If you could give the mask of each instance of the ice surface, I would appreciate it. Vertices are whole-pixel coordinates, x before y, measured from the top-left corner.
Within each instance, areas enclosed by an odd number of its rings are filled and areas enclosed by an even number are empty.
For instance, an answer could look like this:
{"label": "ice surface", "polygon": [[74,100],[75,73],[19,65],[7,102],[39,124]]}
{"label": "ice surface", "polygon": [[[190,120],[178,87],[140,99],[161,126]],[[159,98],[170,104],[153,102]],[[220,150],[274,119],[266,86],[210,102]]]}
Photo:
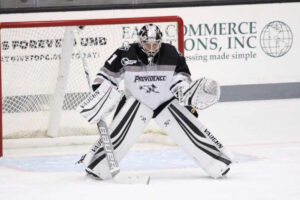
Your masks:
{"label": "ice surface", "polygon": [[86,146],[51,147],[27,149],[8,149],[4,150],[5,157],[0,159],[0,200],[33,200],[74,199],[78,200],[93,199],[105,199],[118,200],[123,199],[138,200],[183,200],[187,199],[220,200],[300,200],[300,194],[300,99],[291,100],[263,101],[247,102],[221,103],[200,113],[199,120],[211,128],[215,134],[229,149],[238,163],[233,165],[231,170],[226,178],[216,180],[208,177],[195,163],[192,158],[176,146],[168,146],[156,144],[136,144],[121,163],[122,173],[126,175],[151,175],[151,181],[149,185],[134,185],[118,184],[111,181],[96,181],[85,176],[80,166],[73,165],[76,160],[90,147]]}

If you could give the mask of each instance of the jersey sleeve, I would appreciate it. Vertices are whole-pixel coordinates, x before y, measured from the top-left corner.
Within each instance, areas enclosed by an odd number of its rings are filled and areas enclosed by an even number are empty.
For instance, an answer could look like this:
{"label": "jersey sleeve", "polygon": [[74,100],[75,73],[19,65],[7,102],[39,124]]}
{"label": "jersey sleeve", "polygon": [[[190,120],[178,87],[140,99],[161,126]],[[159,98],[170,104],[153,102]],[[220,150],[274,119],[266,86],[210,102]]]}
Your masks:
{"label": "jersey sleeve", "polygon": [[97,74],[95,79],[93,83],[93,89],[97,88],[97,84],[98,86],[103,82],[103,78],[104,79],[108,81],[117,88],[119,85],[119,84],[123,77],[124,71],[123,67],[121,63],[122,51],[121,49],[117,49],[105,62],[103,68],[102,66]]}
{"label": "jersey sleeve", "polygon": [[176,85],[182,82],[187,82],[189,85],[191,82],[191,74],[189,68],[187,64],[184,56],[179,52],[177,52],[178,54],[176,66],[173,78],[172,77],[171,85],[170,89],[172,90],[172,88],[176,87]]}

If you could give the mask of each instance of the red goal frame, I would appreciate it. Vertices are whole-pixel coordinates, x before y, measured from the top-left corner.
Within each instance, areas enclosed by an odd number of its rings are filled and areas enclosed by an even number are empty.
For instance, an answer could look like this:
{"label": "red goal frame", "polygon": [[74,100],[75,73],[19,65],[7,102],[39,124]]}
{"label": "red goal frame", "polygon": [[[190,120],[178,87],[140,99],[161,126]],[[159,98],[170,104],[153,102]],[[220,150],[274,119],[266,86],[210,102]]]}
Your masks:
{"label": "red goal frame", "polygon": [[[14,28],[37,27],[70,26],[91,25],[97,25],[120,24],[128,24],[141,23],[172,22],[177,22],[178,26],[178,49],[183,55],[184,51],[184,31],[183,26],[184,24],[182,19],[178,16],[163,16],[161,17],[146,17],[124,18],[100,19],[73,20],[69,20],[47,21],[40,21],[18,22],[8,22],[0,23],[0,30],[4,28]],[[0,157],[4,156],[3,155],[3,149],[2,116],[2,87],[1,72],[2,70],[1,65],[0,61],[0,84],[1,82],[0,93],[1,98],[0,105],[1,109],[0,122]],[[1,56],[1,45],[0,47],[0,58]],[[1,36],[0,38],[0,45],[1,43]]]}

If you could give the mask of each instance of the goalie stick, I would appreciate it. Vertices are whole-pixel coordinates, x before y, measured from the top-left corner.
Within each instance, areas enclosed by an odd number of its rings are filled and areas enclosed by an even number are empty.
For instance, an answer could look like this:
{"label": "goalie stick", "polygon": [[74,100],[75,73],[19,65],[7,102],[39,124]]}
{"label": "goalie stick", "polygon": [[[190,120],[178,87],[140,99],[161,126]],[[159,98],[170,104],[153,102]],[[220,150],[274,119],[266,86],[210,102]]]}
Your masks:
{"label": "goalie stick", "polygon": [[[100,120],[97,124],[97,127],[100,135],[100,139],[104,148],[105,153],[108,164],[112,177],[113,177],[119,173],[120,171],[119,165],[114,154],[114,150],[110,137],[107,126],[104,120]],[[93,91],[89,73],[87,64],[86,59],[83,53],[79,47],[78,46],[79,53],[87,80],[90,92],[92,92]],[[80,26],[76,29],[75,28],[74,34],[76,39],[80,44],[80,40],[79,33],[84,27],[85,26]]]}
{"label": "goalie stick", "polygon": [[[112,144],[108,129],[106,124],[104,120],[100,120],[97,124],[97,127],[100,135],[100,139],[99,142],[102,143],[108,164],[111,176],[115,182],[123,184],[149,184],[150,182],[150,176],[126,175],[120,174],[120,171],[119,164],[114,153],[114,148]],[[80,57],[81,59],[84,70],[90,91],[92,92],[93,91],[87,64],[86,59],[83,53],[80,48],[78,48]],[[83,30],[84,26],[78,26],[74,31],[74,35],[77,41],[80,42],[80,38],[79,34],[81,30]],[[83,156],[83,160],[84,158],[86,156]]]}

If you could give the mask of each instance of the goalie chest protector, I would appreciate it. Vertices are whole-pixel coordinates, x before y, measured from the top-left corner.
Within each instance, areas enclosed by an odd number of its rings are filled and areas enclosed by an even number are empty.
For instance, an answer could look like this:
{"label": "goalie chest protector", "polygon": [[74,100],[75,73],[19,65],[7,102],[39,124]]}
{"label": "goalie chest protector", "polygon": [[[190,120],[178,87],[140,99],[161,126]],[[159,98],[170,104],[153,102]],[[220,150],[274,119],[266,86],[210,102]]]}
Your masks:
{"label": "goalie chest protector", "polygon": [[188,77],[190,74],[188,67],[183,56],[178,52],[174,46],[163,42],[159,52],[157,53],[151,62],[148,57],[140,48],[137,43],[133,43],[121,48],[117,49],[114,53],[105,63],[104,67],[108,70],[110,75],[119,74],[121,79],[123,77],[125,84],[125,88],[126,94],[131,95],[144,104],[153,110],[174,96],[169,89],[173,83],[173,78],[175,74],[180,73],[186,74]]}

